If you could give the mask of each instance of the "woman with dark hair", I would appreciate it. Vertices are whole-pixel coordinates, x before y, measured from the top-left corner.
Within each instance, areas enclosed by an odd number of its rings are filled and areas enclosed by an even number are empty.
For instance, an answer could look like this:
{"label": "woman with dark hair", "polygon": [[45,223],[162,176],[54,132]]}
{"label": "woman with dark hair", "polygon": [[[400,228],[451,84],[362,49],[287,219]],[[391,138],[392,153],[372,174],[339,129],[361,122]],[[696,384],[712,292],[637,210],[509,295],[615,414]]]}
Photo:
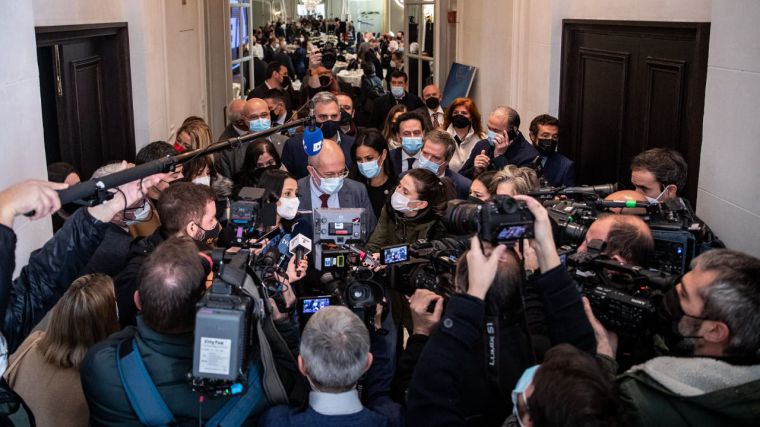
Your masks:
{"label": "woman with dark hair", "polygon": [[473,179],[470,189],[469,196],[471,200],[476,201],[478,200],[484,202],[488,201],[491,197],[493,195],[490,190],[493,181],[497,171],[491,170],[482,173]]}
{"label": "woman with dark hair", "polygon": [[474,101],[468,98],[456,98],[452,103],[445,113],[444,129],[453,137],[457,143],[456,149],[452,158],[449,163],[449,168],[455,172],[458,172],[470,157],[473,147],[487,136],[483,131],[480,113]]}
{"label": "woman with dark hair", "polygon": [[282,165],[280,157],[272,143],[266,139],[257,139],[247,147],[242,169],[233,179],[235,185],[234,194],[238,194],[243,187],[259,187],[258,182],[263,172],[269,169],[280,169]]}
{"label": "woman with dark hair", "polygon": [[397,175],[388,155],[389,151],[385,140],[380,132],[374,129],[367,129],[358,135],[351,149],[351,155],[354,161],[349,178],[365,184],[376,217],[380,216],[383,206],[398,183]]}
{"label": "woman with dark hair", "polygon": [[446,237],[447,232],[441,221],[441,217],[447,200],[456,198],[452,184],[447,178],[440,179],[433,173],[424,169],[412,169],[402,177],[396,189],[383,208],[376,227],[369,240],[367,246],[373,252],[379,252],[382,247],[397,244],[412,243],[420,239],[434,240]]}
{"label": "woman with dark hair", "polygon": [[395,149],[401,147],[401,139],[398,135],[398,130],[396,121],[399,116],[407,112],[407,107],[403,104],[397,104],[390,109],[385,119],[384,126],[382,133],[388,144],[389,149]]}
{"label": "woman with dark hair", "polygon": [[74,281],[51,311],[46,331],[37,331],[31,334],[11,357],[4,376],[8,383],[24,400],[30,408],[38,426],[88,426],[89,414],[80,379],[80,366],[90,348],[120,329],[113,282],[109,276],[98,274],[81,276]]}

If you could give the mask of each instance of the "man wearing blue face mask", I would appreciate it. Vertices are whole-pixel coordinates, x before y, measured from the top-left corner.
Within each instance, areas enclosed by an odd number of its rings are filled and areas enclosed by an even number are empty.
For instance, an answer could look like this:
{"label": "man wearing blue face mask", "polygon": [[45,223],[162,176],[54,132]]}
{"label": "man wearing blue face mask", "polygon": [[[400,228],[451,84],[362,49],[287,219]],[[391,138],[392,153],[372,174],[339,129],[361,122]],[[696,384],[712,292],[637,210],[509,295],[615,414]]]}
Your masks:
{"label": "man wearing blue face mask", "polygon": [[458,198],[463,200],[467,199],[469,195],[469,191],[472,181],[456,172],[452,171],[447,165],[453,156],[456,148],[456,144],[452,136],[444,131],[436,129],[428,132],[424,138],[424,144],[420,154],[419,159],[415,167],[427,169],[434,173],[439,177],[445,177],[452,181],[455,188]]}
{"label": "man wearing blue face mask", "polygon": [[[330,139],[338,144],[345,163],[343,168],[350,169],[353,164],[350,154],[350,150],[354,143],[354,138],[345,134],[340,130],[341,110],[339,102],[335,94],[328,92],[319,92],[312,98],[315,120],[322,132],[325,140]],[[282,153],[282,163],[297,180],[309,175],[307,168],[308,158],[303,145],[303,134],[299,133],[287,140],[284,145]]]}
{"label": "man wearing blue face mask", "polygon": [[499,170],[510,164],[518,166],[530,166],[539,153],[524,137],[519,130],[520,116],[514,109],[504,106],[498,106],[490,115],[487,123],[488,131],[487,138],[477,143],[473,148],[469,158],[464,164],[459,172],[468,178],[472,178],[487,170]]}
{"label": "man wearing blue face mask", "polygon": [[419,160],[421,150],[423,146],[423,137],[428,130],[427,123],[419,113],[415,112],[408,112],[399,116],[396,122],[398,130],[398,138],[401,142],[401,147],[390,151],[389,156],[396,172],[400,175],[411,169],[416,167]]}
{"label": "man wearing blue face mask", "polygon": [[395,105],[402,104],[406,105],[408,111],[412,111],[425,106],[421,99],[414,93],[408,92],[408,78],[406,73],[402,71],[396,71],[391,74],[389,93],[375,100],[372,118],[370,126],[381,129],[390,109]]}
{"label": "man wearing blue face mask", "polygon": [[[366,188],[358,182],[347,178],[348,174],[342,149],[337,143],[325,138],[321,151],[315,156],[309,157],[307,169],[308,175],[298,180],[298,191],[301,209],[310,211],[317,208],[364,208],[366,214],[367,230],[375,229],[376,219]],[[309,230],[313,228],[312,216],[308,215],[305,219]]]}

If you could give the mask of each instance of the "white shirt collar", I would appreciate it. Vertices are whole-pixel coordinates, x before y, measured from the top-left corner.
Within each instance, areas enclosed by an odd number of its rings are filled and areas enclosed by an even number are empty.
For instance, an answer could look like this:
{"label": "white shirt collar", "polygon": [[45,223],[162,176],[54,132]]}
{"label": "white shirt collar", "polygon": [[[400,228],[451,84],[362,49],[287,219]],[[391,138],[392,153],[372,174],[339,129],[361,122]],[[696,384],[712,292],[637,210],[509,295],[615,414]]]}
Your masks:
{"label": "white shirt collar", "polygon": [[[471,125],[469,131],[467,134],[462,140],[462,142],[465,142],[469,140],[475,132],[473,127]],[[458,135],[453,125],[454,124],[450,124],[448,129],[447,130],[448,133],[453,137],[457,137]]]}
{"label": "white shirt collar", "polygon": [[437,109],[436,110],[432,110],[428,108],[428,112],[431,117],[434,113],[438,113],[442,115],[444,114],[443,110],[439,105]]}
{"label": "white shirt collar", "polygon": [[[320,197],[321,194],[326,194],[319,189],[318,185],[314,181],[310,174],[309,176],[309,180],[311,192],[312,209],[320,208],[322,203]],[[339,191],[329,195],[327,202],[329,208],[340,208],[339,195]]]}
{"label": "white shirt collar", "polygon": [[403,148],[399,148],[401,149],[402,157],[402,161],[406,161],[406,159],[411,158],[419,159],[419,158],[421,151],[422,150],[418,151],[415,155],[408,155],[406,151],[405,152]]}
{"label": "white shirt collar", "polygon": [[364,409],[359,398],[357,390],[353,389],[346,392],[340,393],[326,393],[315,391],[311,391],[309,395],[309,405],[315,411],[323,415],[345,415],[358,413]]}

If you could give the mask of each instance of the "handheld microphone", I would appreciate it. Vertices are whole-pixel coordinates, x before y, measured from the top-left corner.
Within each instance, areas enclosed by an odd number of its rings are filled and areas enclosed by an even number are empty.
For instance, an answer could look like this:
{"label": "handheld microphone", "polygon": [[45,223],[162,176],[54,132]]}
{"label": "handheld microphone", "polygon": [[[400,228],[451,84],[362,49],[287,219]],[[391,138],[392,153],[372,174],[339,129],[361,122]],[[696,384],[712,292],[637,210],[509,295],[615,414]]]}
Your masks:
{"label": "handheld microphone", "polygon": [[285,270],[289,261],[290,261],[291,255],[289,251],[289,244],[291,240],[292,236],[288,233],[283,236],[280,241],[277,247],[280,254],[280,262],[278,263],[278,267]]}
{"label": "handheld microphone", "polygon": [[[289,245],[289,250],[292,255],[296,257],[296,262],[300,262],[303,258],[311,252],[312,248],[312,240],[300,233],[290,240]],[[300,276],[300,270],[298,275]]]}
{"label": "handheld microphone", "polygon": [[303,141],[303,145],[305,152],[309,157],[317,155],[321,151],[324,137],[321,128],[311,125],[304,128]]}

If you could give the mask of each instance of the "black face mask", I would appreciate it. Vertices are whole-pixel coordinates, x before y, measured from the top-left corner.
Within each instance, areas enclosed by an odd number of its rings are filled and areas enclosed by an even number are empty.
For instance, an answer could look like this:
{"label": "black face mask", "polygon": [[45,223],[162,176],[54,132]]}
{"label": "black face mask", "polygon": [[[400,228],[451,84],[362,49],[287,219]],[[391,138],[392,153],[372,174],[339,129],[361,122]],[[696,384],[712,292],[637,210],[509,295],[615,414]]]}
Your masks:
{"label": "black face mask", "polygon": [[337,133],[341,123],[334,121],[329,120],[320,124],[319,125],[325,138],[332,139]]}
{"label": "black face mask", "polygon": [[538,139],[536,144],[536,148],[540,154],[545,155],[545,156],[555,152],[558,142],[559,141],[550,138],[545,139]]}
{"label": "black face mask", "polygon": [[[703,337],[692,335],[684,336],[679,329],[679,325],[685,314],[681,306],[679,297],[675,287],[673,287],[668,292],[664,293],[656,303],[657,309],[657,332],[662,336],[671,352],[678,355],[687,356],[693,355],[694,343],[685,339],[697,339]],[[694,319],[704,320],[699,318]]]}
{"label": "black face mask", "polygon": [[440,103],[439,99],[434,97],[432,97],[425,100],[426,107],[431,110],[435,110],[439,107]]}
{"label": "black face mask", "polygon": [[340,125],[343,126],[347,126],[351,124],[353,118],[350,114],[343,110],[341,110]]}
{"label": "black face mask", "polygon": [[279,117],[275,112],[273,109],[271,112],[270,110],[270,121],[272,125],[274,125],[278,119]]}
{"label": "black face mask", "polygon": [[291,81],[290,77],[286,75],[286,76],[283,77],[282,87],[285,88],[289,87],[291,85]]}
{"label": "black face mask", "polygon": [[469,127],[471,123],[470,119],[462,115],[454,115],[452,118],[452,123],[455,128],[461,129]]}
{"label": "black face mask", "polygon": [[212,246],[215,244],[218,238],[221,231],[221,225],[218,221],[216,226],[210,230],[205,230],[207,229],[202,228],[200,224],[197,224],[200,230],[201,230],[201,234],[197,240],[207,245]]}
{"label": "black face mask", "polygon": [[325,88],[330,86],[332,82],[332,80],[330,76],[319,76],[319,83],[321,88]]}

